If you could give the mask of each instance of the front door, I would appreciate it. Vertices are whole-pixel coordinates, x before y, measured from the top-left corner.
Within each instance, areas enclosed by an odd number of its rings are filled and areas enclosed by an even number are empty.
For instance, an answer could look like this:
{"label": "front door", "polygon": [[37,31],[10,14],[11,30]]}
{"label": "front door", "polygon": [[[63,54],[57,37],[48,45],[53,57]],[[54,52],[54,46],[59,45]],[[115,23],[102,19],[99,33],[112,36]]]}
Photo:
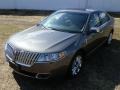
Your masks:
{"label": "front door", "polygon": [[84,51],[90,52],[94,50],[102,41],[101,42],[102,34],[102,30],[99,31],[101,32],[96,33],[87,33],[87,32],[91,32],[90,31],[92,27],[99,28],[101,25],[99,15],[98,13],[95,13],[91,14],[91,16],[89,20],[88,27],[86,31],[87,34],[86,35],[86,45],[85,49],[87,49]]}

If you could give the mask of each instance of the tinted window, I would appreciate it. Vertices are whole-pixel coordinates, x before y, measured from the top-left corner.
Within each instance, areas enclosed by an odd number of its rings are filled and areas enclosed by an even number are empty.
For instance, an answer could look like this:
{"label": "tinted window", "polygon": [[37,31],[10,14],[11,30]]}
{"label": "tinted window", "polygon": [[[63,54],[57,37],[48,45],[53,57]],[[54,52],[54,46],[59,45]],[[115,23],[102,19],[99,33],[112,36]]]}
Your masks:
{"label": "tinted window", "polygon": [[43,24],[41,25],[44,25],[44,27],[55,30],[66,31],[70,32],[71,31],[76,32],[80,32],[83,27],[85,24],[87,20],[88,16],[88,14],[84,13],[77,13],[63,12],[58,12],[60,13],[56,13],[49,17],[41,23]]}
{"label": "tinted window", "polygon": [[98,14],[92,14],[89,22],[89,26],[92,27],[99,27],[100,25],[100,19]]}
{"label": "tinted window", "polygon": [[105,13],[100,13],[99,15],[101,23],[103,24],[110,20],[109,16]]}

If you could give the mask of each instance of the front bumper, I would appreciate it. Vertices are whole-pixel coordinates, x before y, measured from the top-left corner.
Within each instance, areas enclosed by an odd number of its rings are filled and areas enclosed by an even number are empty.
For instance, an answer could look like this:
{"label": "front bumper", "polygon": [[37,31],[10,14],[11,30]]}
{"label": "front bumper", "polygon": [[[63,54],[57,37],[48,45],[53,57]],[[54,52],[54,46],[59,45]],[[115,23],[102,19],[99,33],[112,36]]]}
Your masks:
{"label": "front bumper", "polygon": [[40,79],[46,79],[54,77],[59,75],[63,75],[66,74],[67,70],[68,70],[69,64],[71,60],[71,57],[66,57],[61,60],[54,62],[48,62],[40,63],[36,63],[30,67],[27,67],[23,65],[20,65],[12,61],[7,57],[6,56],[7,61],[8,61],[11,68],[13,68],[13,70],[19,74],[29,77]]}

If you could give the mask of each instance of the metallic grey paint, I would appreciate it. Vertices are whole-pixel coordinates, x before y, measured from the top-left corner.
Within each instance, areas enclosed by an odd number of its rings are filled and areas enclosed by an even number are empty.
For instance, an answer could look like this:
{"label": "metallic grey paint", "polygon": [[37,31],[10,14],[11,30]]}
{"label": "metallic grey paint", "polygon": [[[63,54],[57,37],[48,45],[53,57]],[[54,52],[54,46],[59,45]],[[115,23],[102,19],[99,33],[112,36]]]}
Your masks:
{"label": "metallic grey paint", "polygon": [[[103,32],[98,33],[94,33],[88,34],[87,31],[88,26],[88,22],[86,23],[84,29],[83,27],[83,32],[79,33],[62,32],[60,31],[46,29],[42,30],[41,29],[40,27],[36,25],[28,29],[21,32],[17,33],[10,37],[10,39],[6,43],[12,45],[13,49],[13,51],[9,52],[16,55],[16,50],[20,50],[24,52],[24,51],[34,53],[54,53],[64,51],[68,52],[67,53],[65,57],[59,60],[52,62],[52,60],[48,62],[36,62],[31,66],[29,66],[29,67],[23,64],[20,64],[15,61],[14,58],[10,58],[7,51],[6,50],[8,48],[5,48],[6,57],[7,61],[9,62],[11,67],[16,71],[26,76],[31,76],[24,73],[20,72],[22,71],[16,70],[16,68],[20,68],[19,69],[30,73],[34,73],[36,75],[32,77],[37,77],[37,75],[42,74],[48,74],[51,76],[52,76],[59,73],[59,75],[62,71],[62,73],[66,73],[72,60],[72,59],[77,52],[81,50],[83,51],[84,49],[85,53],[87,53],[91,52],[95,48],[105,41],[109,35],[110,32],[114,32],[111,30],[114,30],[114,21],[112,17],[110,15],[110,20],[103,25],[99,27]],[[72,10],[61,10],[56,12],[67,12],[88,13],[90,17],[91,14],[99,11],[90,11]],[[89,17],[88,20],[89,22]],[[23,56],[24,58],[24,55]]]}

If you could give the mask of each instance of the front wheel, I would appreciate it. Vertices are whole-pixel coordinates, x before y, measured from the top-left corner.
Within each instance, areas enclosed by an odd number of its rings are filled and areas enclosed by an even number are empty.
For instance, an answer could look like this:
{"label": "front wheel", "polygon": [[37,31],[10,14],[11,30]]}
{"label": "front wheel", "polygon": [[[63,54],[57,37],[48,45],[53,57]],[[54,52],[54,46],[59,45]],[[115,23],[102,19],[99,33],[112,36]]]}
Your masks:
{"label": "front wheel", "polygon": [[76,55],[75,56],[72,61],[69,69],[69,73],[70,77],[74,78],[78,76],[80,73],[82,65],[82,56],[78,54]]}

